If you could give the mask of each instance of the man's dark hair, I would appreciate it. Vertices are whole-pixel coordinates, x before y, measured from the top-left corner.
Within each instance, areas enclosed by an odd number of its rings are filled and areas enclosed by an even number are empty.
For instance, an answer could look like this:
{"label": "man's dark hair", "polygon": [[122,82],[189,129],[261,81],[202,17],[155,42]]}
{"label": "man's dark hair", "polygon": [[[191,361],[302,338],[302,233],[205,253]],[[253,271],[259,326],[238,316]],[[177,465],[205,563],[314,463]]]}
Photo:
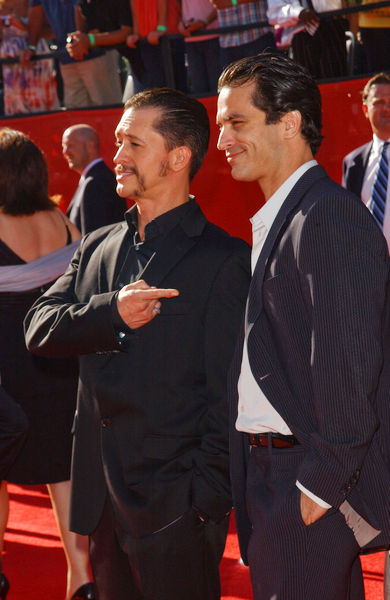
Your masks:
{"label": "man's dark hair", "polygon": [[247,83],[255,83],[255,88],[252,99],[255,106],[266,113],[266,124],[273,124],[278,122],[284,114],[296,110],[300,112],[302,118],[301,133],[315,155],[319,148],[323,137],[321,133],[322,126],[321,97],[319,89],[315,81],[306,69],[288,58],[277,54],[263,53],[255,56],[241,59],[226,67],[219,78],[218,91],[225,87],[237,87]]}
{"label": "man's dark hair", "polygon": [[210,133],[210,128],[207,110],[198,100],[189,97],[181,92],[168,88],[155,88],[142,91],[134,95],[126,102],[124,110],[133,109],[156,108],[161,109],[161,116],[153,122],[153,128],[164,138],[166,147],[169,151],[182,145],[190,148],[192,155],[190,166],[190,178],[191,180],[200,168],[208,148]]}
{"label": "man's dark hair", "polygon": [[39,148],[22,132],[8,128],[1,128],[0,133],[0,210],[6,214],[15,215],[30,215],[43,210],[52,210],[55,206],[54,202],[48,198],[48,175],[46,162]]}
{"label": "man's dark hair", "polygon": [[371,89],[374,85],[381,84],[385,84],[390,85],[390,75],[386,73],[382,72],[381,72],[372,77],[366,84],[363,90],[363,104],[366,104]]}

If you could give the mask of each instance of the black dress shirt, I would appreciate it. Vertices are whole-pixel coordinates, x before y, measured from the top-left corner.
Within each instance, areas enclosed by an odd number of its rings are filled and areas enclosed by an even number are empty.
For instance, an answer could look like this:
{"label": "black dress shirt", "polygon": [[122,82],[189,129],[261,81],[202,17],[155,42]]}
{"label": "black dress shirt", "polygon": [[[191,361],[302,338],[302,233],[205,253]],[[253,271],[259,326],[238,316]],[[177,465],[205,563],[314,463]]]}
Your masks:
{"label": "black dress shirt", "polygon": [[[117,270],[118,274],[115,283],[119,289],[130,283],[133,283],[141,279],[146,266],[150,263],[158,252],[161,244],[164,239],[169,233],[195,204],[195,199],[191,196],[189,201],[161,215],[146,225],[144,235],[144,241],[141,241],[138,231],[138,222],[137,207],[135,206],[125,213],[125,219],[128,225],[128,234],[125,238],[118,255],[118,265]],[[120,338],[133,331],[124,322],[120,316],[117,307],[117,293],[114,297],[112,305],[114,326]]]}

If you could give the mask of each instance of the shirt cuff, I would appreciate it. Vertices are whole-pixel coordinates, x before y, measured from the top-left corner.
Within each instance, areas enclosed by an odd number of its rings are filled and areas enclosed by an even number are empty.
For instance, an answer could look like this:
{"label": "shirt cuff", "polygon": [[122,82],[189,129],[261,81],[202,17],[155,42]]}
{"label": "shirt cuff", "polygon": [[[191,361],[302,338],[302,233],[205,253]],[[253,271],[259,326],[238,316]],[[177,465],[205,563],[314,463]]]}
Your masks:
{"label": "shirt cuff", "polygon": [[298,481],[296,481],[296,486],[306,495],[320,506],[327,509],[331,508],[331,505],[321,499],[308,490]]}

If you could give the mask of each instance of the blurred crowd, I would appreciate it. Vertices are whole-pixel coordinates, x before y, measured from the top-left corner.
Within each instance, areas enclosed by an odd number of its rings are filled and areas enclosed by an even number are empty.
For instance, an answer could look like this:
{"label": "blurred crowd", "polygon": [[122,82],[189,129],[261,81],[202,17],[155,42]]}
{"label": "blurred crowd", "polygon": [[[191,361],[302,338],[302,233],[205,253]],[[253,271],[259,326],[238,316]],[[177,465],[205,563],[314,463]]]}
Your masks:
{"label": "blurred crowd", "polygon": [[[0,59],[14,58],[14,62],[2,64],[2,114],[9,115],[56,110],[61,107],[72,108],[120,104],[141,89],[168,85],[191,94],[201,95],[214,94],[221,69],[234,60],[266,50],[288,53],[294,60],[305,65],[316,78],[322,79],[387,70],[390,62],[390,7],[340,16],[322,14],[345,7],[345,0],[119,0],[114,3],[104,0],[0,0]],[[220,35],[214,31],[219,28],[230,28]],[[364,0],[363,5],[373,1]]]}

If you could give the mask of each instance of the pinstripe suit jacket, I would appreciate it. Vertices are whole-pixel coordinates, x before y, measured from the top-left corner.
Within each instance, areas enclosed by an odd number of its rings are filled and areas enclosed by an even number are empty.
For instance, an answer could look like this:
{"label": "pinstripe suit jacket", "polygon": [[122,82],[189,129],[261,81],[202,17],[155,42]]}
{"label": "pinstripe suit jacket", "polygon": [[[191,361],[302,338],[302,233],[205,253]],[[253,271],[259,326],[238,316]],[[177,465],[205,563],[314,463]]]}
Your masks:
{"label": "pinstripe suit jacket", "polygon": [[[248,318],[253,324],[248,340],[248,354],[252,371],[259,386],[305,448],[305,457],[300,466],[298,478],[302,485],[333,506],[338,508],[346,500],[360,516],[380,533],[365,546],[371,548],[387,545],[390,540],[389,462],[390,418],[390,352],[388,294],[389,261],[386,243],[369,213],[359,199],[331,180],[321,166],[314,166],[303,175],[286,199],[269,233],[257,263],[249,293]],[[234,502],[242,554],[245,561],[251,526],[246,510],[245,487],[248,446],[245,434],[237,432],[234,425],[237,417],[237,384],[240,368],[244,335],[241,331],[230,374],[231,428],[231,464]]]}

